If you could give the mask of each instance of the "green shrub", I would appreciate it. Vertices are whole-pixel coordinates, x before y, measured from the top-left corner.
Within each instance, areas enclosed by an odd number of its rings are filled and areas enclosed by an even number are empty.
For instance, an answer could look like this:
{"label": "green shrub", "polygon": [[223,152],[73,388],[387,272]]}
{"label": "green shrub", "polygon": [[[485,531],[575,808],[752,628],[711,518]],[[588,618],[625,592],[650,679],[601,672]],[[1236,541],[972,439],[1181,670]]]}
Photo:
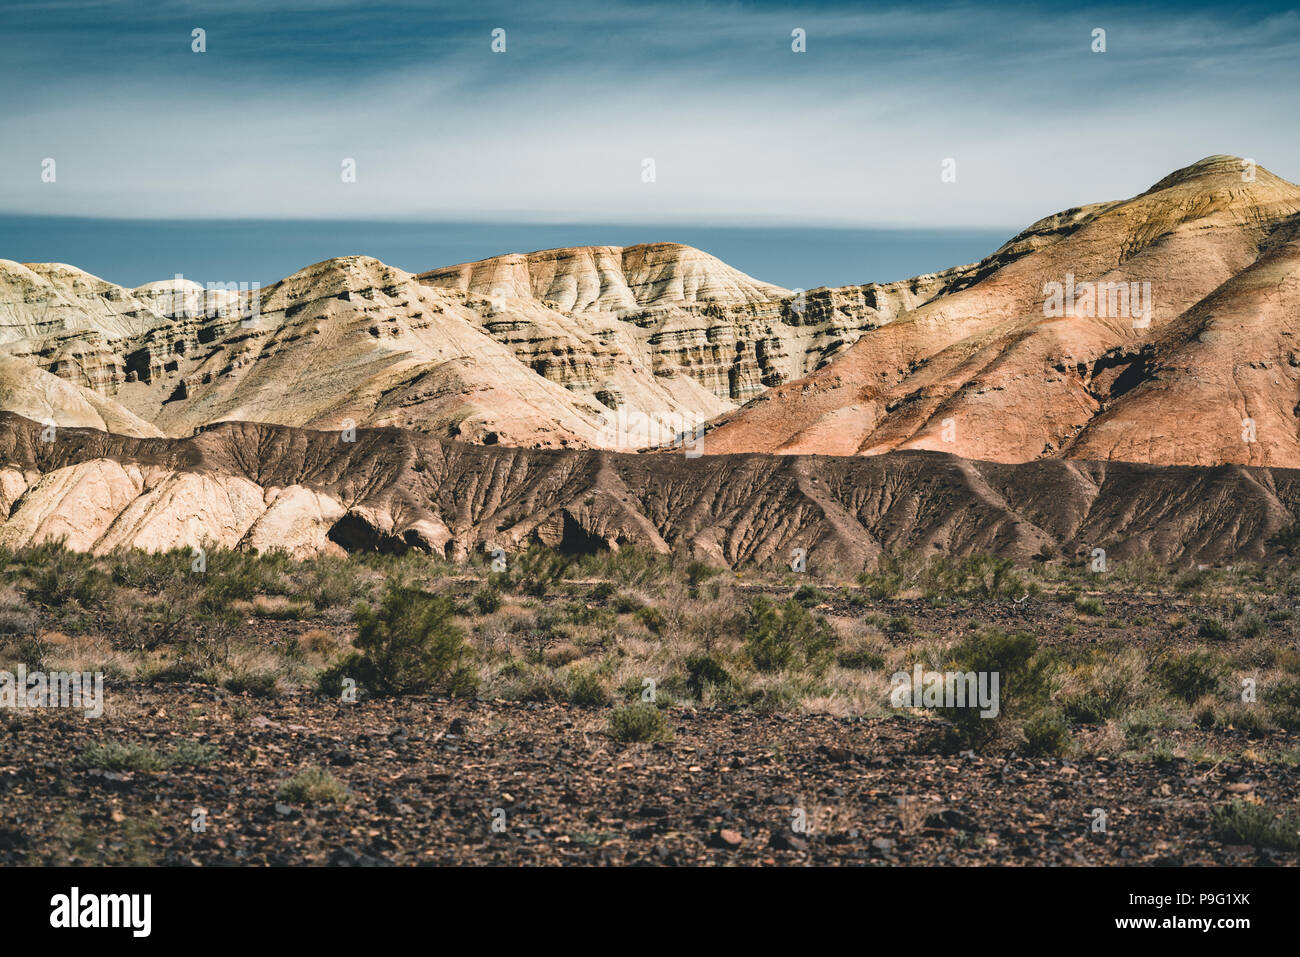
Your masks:
{"label": "green shrub", "polygon": [[112,581],[109,575],[92,564],[89,557],[59,548],[50,552],[50,557],[45,563],[36,565],[32,570],[29,584],[25,589],[25,596],[30,603],[60,612],[74,603],[84,609],[98,608],[106,601],[111,591]]}
{"label": "green shrub", "polygon": [[1033,755],[1059,755],[1065,753],[1069,743],[1069,730],[1063,715],[1057,709],[1046,708],[1036,711],[1021,722],[1021,732],[1024,736],[1026,753]]}
{"label": "green shrub", "polygon": [[437,691],[455,695],[468,695],[477,688],[477,676],[467,663],[470,653],[463,630],[453,621],[454,604],[450,598],[389,583],[377,612],[362,604],[354,612],[359,632],[354,644],[358,650],[329,671],[327,680],[350,676],[366,689],[383,694],[429,691]]}
{"label": "green shrub", "polygon": [[1191,705],[1205,695],[1217,692],[1226,674],[1226,666],[1219,656],[1209,651],[1197,650],[1169,657],[1156,666],[1156,674],[1170,694]]}
{"label": "green shrub", "polygon": [[164,765],[164,759],[151,747],[110,740],[103,742],[86,745],[79,754],[78,763],[84,767],[117,772],[124,771],[151,771],[160,770]]}
{"label": "green shrub", "polygon": [[174,549],[166,552],[143,552],[135,550],[119,550],[108,556],[109,573],[114,584],[139,590],[150,596],[159,596],[170,588],[180,584],[191,571],[193,556],[188,550]]}
{"label": "green shrub", "polygon": [[1025,632],[1010,634],[992,630],[981,635],[969,637],[953,651],[952,670],[999,674],[999,714],[995,717],[981,717],[978,707],[954,708],[949,713],[955,735],[951,743],[971,747],[987,746],[1000,739],[1012,742],[1029,754],[1057,754],[1063,751],[1068,741],[1064,719],[1051,700],[1052,681],[1056,670],[1056,660],[1049,650],[1041,648],[1035,636]]}
{"label": "green shrub", "polygon": [[308,805],[345,803],[351,797],[345,786],[327,770],[317,767],[309,767],[283,782],[277,790],[276,795],[278,799],[284,802]]}
{"label": "green shrub", "polygon": [[950,596],[989,599],[1018,597],[1026,587],[1015,571],[1015,565],[1011,560],[989,555],[970,555],[954,559],[943,556],[930,558],[925,565],[924,576],[926,597]]}
{"label": "green shrub", "polygon": [[1197,633],[1199,637],[1214,640],[1228,640],[1231,636],[1231,631],[1228,626],[1218,619],[1206,618],[1199,621]]}
{"label": "green shrub", "polygon": [[870,603],[868,598],[859,590],[844,587],[840,589],[840,599],[851,607],[856,609],[868,607]]}
{"label": "green shrub", "polygon": [[303,567],[299,595],[309,600],[320,611],[337,607],[346,607],[354,601],[369,594],[369,576],[359,575],[355,563],[347,557],[321,554],[306,560]]}
{"label": "green shrub", "polygon": [[584,669],[574,668],[569,671],[568,678],[568,689],[569,701],[574,704],[586,707],[606,706],[609,702],[609,695],[599,678],[594,672]]}
{"label": "green shrub", "polygon": [[732,677],[718,659],[710,655],[690,655],[684,660],[687,674],[686,687],[690,694],[697,698],[701,698],[706,686],[728,686],[732,681]]}
{"label": "green shrub", "polygon": [[216,746],[189,739],[180,742],[164,759],[164,763],[170,767],[198,767],[210,764],[220,756],[220,749]]}
{"label": "green shrub", "polygon": [[614,598],[613,603],[614,610],[619,614],[632,614],[644,607],[644,603],[639,599],[634,596],[625,594],[619,594]]}
{"label": "green shrub", "polygon": [[479,614],[488,615],[497,612],[501,606],[501,595],[499,590],[491,585],[485,585],[474,594],[472,601]]}
{"label": "green shrub", "polygon": [[609,720],[608,733],[614,740],[622,742],[649,742],[664,739],[667,735],[666,721],[660,709],[654,704],[639,702],[633,704],[617,707],[612,713]]}
{"label": "green shrub", "polygon": [[534,546],[516,557],[514,569],[519,590],[524,594],[534,597],[545,597],[550,591],[568,572],[572,564],[571,558],[554,550],[540,546]]}
{"label": "green shrub", "polygon": [[1289,731],[1300,731],[1300,681],[1288,679],[1279,682],[1270,687],[1265,694],[1265,700],[1268,706],[1270,715],[1278,726]]}
{"label": "green shrub", "polygon": [[760,595],[751,604],[743,630],[746,650],[757,670],[768,672],[781,670],[802,663],[817,669],[825,664],[827,655],[836,642],[835,633],[823,617],[810,612],[797,602],[790,600],[779,606]]}
{"label": "green shrub", "polygon": [[858,576],[858,583],[872,600],[879,601],[893,599],[907,587],[915,582],[917,574],[917,560],[909,557],[889,555],[881,555],[874,571],[865,571]]}
{"label": "green shrub", "polygon": [[1077,596],[1074,601],[1073,606],[1076,611],[1081,614],[1093,616],[1100,616],[1103,612],[1103,605],[1099,598],[1093,597]]}
{"label": "green shrub", "polygon": [[666,617],[661,610],[653,606],[641,606],[634,613],[634,617],[654,634],[661,634],[667,624]]}
{"label": "green shrub", "polygon": [[792,597],[794,601],[807,608],[828,601],[830,596],[820,588],[813,585],[805,584],[796,589]]}
{"label": "green shrub", "polygon": [[690,561],[684,569],[688,584],[692,593],[695,594],[699,585],[721,573],[721,569],[716,568],[700,561]]}
{"label": "green shrub", "polygon": [[1249,802],[1238,798],[1216,809],[1213,815],[1213,834],[1220,840],[1228,844],[1273,848],[1286,851],[1300,850],[1300,817],[1294,814],[1278,814],[1261,805]]}
{"label": "green shrub", "polygon": [[619,698],[625,701],[636,701],[640,696],[645,686],[644,679],[633,676],[626,679],[616,688],[616,693]]}
{"label": "green shrub", "polygon": [[169,753],[164,755],[148,745],[130,744],[114,740],[89,744],[82,749],[76,762],[83,767],[113,771],[155,771],[170,767],[196,767],[210,764],[218,758],[220,753],[216,746],[185,738]]}

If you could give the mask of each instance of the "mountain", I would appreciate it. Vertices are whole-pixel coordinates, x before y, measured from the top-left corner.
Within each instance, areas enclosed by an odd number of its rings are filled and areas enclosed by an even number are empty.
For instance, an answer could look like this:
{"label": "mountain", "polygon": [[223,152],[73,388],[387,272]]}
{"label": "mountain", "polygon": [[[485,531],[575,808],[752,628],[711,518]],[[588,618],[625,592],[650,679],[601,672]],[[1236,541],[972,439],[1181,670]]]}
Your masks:
{"label": "mountain", "polygon": [[625,247],[574,247],[503,256],[434,270],[418,275],[422,282],[488,297],[497,296],[531,300],[570,314],[593,313],[630,313],[645,309],[711,303],[765,304],[791,298],[791,291],[756,280],[699,250],[673,243],[656,243]]}
{"label": "mountain", "polygon": [[1002,247],[946,292],[862,336],[824,368],[775,388],[713,422],[702,447],[706,453],[759,452],[873,455],[894,450],[935,449],[977,459],[1013,462],[1058,458],[1176,464],[1300,465],[1300,188],[1240,159],[1221,154],[1177,171],[1130,200],[1080,207],[1040,221]]}
{"label": "mountain", "polygon": [[[0,260],[0,351],[89,391],[113,414],[94,421],[81,408],[88,396],[1,407],[62,425],[104,426],[141,435],[154,428],[178,437],[219,421],[256,421],[331,430],[356,425],[409,428],[474,442],[545,447],[637,448],[662,445],[777,383],[810,373],[870,329],[936,294],[964,273],[959,269],[902,283],[800,293],[759,282],[692,247],[663,243],[629,248],[593,247],[510,256],[414,275],[362,256],[326,260],[261,290],[206,290],[188,279],[165,280],[128,290],[64,264],[21,264]],[[0,367],[0,400],[23,375],[23,366]]]}
{"label": "mountain", "polygon": [[1300,470],[1242,467],[1164,467],[1123,463],[1045,461],[1016,465],[970,461],[939,452],[901,452],[871,457],[736,455],[697,457],[467,445],[404,429],[359,430],[351,443],[334,433],[246,423],[222,423],[187,439],[134,438],[87,429],[60,430],[57,442],[43,442],[40,424],[0,412],[0,548],[63,539],[73,548],[100,553],[130,546],[154,550],[215,546],[287,550],[297,555],[355,550],[416,548],[453,558],[497,546],[512,553],[534,542],[576,553],[630,546],[691,557],[717,565],[784,564],[801,548],[812,572],[854,572],[887,550],[954,555],[990,552],[1022,561],[1047,551],[1073,555],[1103,546],[1114,560],[1136,555],[1176,563],[1263,559],[1274,534],[1300,517]]}
{"label": "mountain", "polygon": [[1016,463],[1047,459],[1300,467],[1300,188],[1238,158],[1221,154],[1176,171],[1136,197],[1073,208],[1036,222],[981,262],[895,283],[793,291],[756,280],[700,250],[674,243],[570,248],[509,255],[412,274],[363,255],[326,260],[260,290],[207,290],[177,277],[128,290],[65,264],[0,264],[0,408],[57,425],[182,437],[219,422],[251,421],[339,432],[350,427],[397,427],[480,444],[548,448],[655,449],[708,424],[702,452],[870,455],[924,448],[984,461]]}

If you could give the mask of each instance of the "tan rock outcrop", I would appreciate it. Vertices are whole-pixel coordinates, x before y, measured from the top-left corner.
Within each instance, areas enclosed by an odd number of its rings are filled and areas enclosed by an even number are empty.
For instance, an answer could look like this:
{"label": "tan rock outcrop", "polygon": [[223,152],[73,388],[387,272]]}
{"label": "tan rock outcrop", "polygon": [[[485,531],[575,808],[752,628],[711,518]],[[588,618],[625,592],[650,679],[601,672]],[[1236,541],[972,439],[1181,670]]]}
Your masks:
{"label": "tan rock outcrop", "polygon": [[127,435],[161,436],[161,430],[136,416],[118,403],[88,388],[82,387],[45,371],[34,364],[0,354],[0,409],[58,427],[91,427]]}
{"label": "tan rock outcrop", "polygon": [[[1069,211],[1037,223],[977,267],[969,280],[864,336],[828,366],[804,379],[783,384],[712,424],[706,447],[719,452],[874,454],[897,449],[934,449],[982,459],[1021,462],[1042,458],[1120,459],[1159,463],[1300,465],[1297,410],[1300,376],[1295,341],[1300,332],[1300,288],[1296,243],[1300,209],[1300,188],[1234,157],[1216,156],[1170,175],[1137,198]],[[1055,283],[1063,299],[1093,283],[1092,306],[1081,292],[1072,314],[1054,314]],[[1151,312],[1143,321],[1130,302],[1149,289]]]}

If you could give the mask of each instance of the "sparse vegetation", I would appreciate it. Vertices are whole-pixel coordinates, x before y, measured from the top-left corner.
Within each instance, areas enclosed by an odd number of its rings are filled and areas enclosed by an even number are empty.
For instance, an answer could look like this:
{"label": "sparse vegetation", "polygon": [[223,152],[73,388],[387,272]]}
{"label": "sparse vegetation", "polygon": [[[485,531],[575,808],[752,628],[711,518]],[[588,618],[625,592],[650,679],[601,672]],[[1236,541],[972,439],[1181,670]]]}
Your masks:
{"label": "sparse vegetation", "polygon": [[317,767],[309,767],[289,778],[278,787],[276,795],[279,800],[288,803],[312,806],[323,804],[339,804],[346,803],[350,796],[346,787],[327,770]]}
{"label": "sparse vegetation", "polygon": [[1076,612],[1082,615],[1095,616],[1100,616],[1103,612],[1103,605],[1100,599],[1095,597],[1079,596],[1074,599],[1073,606]]}
{"label": "sparse vegetation", "polygon": [[359,631],[354,643],[357,650],[330,672],[331,678],[353,675],[359,684],[378,693],[399,693],[415,691],[440,691],[455,695],[471,693],[477,685],[477,677],[466,663],[470,655],[464,632],[453,620],[453,603],[448,597],[431,595],[418,589],[389,585],[377,612],[362,604],[354,613]]}
{"label": "sparse vegetation", "polygon": [[171,767],[197,767],[209,764],[217,759],[220,752],[215,746],[192,740],[182,740],[170,753],[161,753],[147,745],[130,743],[113,740],[106,740],[88,745],[81,750],[78,756],[78,764],[87,768],[116,772],[131,771],[156,771]]}
{"label": "sparse vegetation", "polygon": [[[843,715],[887,714],[887,676],[919,659],[936,668],[976,661],[979,641],[1010,670],[1007,707],[998,721],[959,726],[952,742],[1045,753],[1077,748],[1155,758],[1168,728],[1222,729],[1257,736],[1300,727],[1300,657],[1285,644],[1299,637],[1300,570],[1252,566],[1172,571],[1136,559],[1113,563],[1108,574],[1091,573],[1086,561],[1048,558],[1023,567],[986,559],[888,555],[849,584],[821,580],[792,581],[788,571],[734,573],[634,550],[558,558],[537,546],[511,556],[504,573],[476,555],[456,567],[422,554],[369,554],[303,560],[208,549],[206,571],[195,572],[190,551],[94,557],[43,545],[2,554],[9,586],[0,590],[0,661],[52,668],[75,665],[155,684],[183,682],[220,686],[238,698],[268,699],[313,685],[334,696],[351,677],[363,693],[470,695],[601,708],[616,700],[639,704],[646,676],[657,683],[655,707],[694,705],[767,711],[826,710]],[[987,627],[980,609],[1046,616],[1057,642],[1020,656],[1016,636]],[[1259,704],[1236,700],[1234,674],[1258,678]],[[109,751],[96,760],[149,766],[149,754]],[[1107,600],[1135,587],[1158,597],[1143,605]]]}
{"label": "sparse vegetation", "polygon": [[644,743],[664,739],[667,735],[667,726],[662,712],[656,705],[642,702],[616,707],[609,717],[608,733],[614,740],[625,743]]}
{"label": "sparse vegetation", "polygon": [[569,673],[569,682],[568,695],[571,702],[580,706],[591,707],[605,706],[609,703],[610,697],[599,677],[596,673],[582,668],[574,668]]}
{"label": "sparse vegetation", "polygon": [[1263,805],[1239,799],[1235,799],[1229,803],[1215,810],[1213,820],[1213,832],[1218,839],[1230,844],[1242,844],[1288,851],[1300,850],[1300,815],[1293,813],[1276,813]]}
{"label": "sparse vegetation", "polygon": [[[481,555],[453,565],[426,555],[369,554],[308,561],[208,550],[208,573],[193,572],[189,554],[87,556],[43,547],[0,553],[6,575],[0,590],[0,667],[103,670],[119,683],[109,707],[120,707],[135,683],[149,695],[190,694],[221,721],[207,724],[168,708],[172,733],[79,740],[72,754],[87,788],[113,784],[102,773],[152,775],[150,787],[219,763],[223,773],[247,760],[271,771],[287,756],[229,740],[231,729],[261,737],[262,716],[285,726],[281,709],[322,708],[365,721],[380,709],[461,709],[500,716],[451,731],[411,725],[419,749],[388,741],[395,725],[385,722],[340,749],[399,756],[496,743],[494,727],[545,715],[558,734],[597,737],[630,745],[672,741],[673,757],[711,767],[685,750],[712,721],[742,729],[774,712],[780,725],[818,715],[866,719],[850,733],[869,739],[882,728],[908,736],[908,760],[958,760],[954,752],[1081,757],[1095,754],[1136,765],[1186,761],[1186,775],[1237,763],[1300,767],[1292,734],[1300,728],[1300,569],[1249,566],[1185,571],[1118,562],[1101,575],[1075,556],[999,571],[997,564],[894,556],[862,576],[798,578],[785,569],[725,571],[628,549],[552,563],[536,558],[500,573]],[[920,663],[925,670],[999,672],[1000,714],[980,719],[977,709],[918,709],[901,714],[890,703],[890,676]],[[331,751],[293,752],[290,767],[322,762],[278,783],[275,801],[295,806],[337,804],[350,799],[337,775],[350,759]],[[1288,815],[1258,809],[1253,795],[1213,814],[1216,841],[1285,852]],[[127,815],[108,846],[74,821],[61,840],[86,860],[122,861],[155,854],[141,822]],[[314,686],[336,696],[349,676],[363,693],[389,697],[354,710],[309,696]],[[496,704],[403,702],[401,695],[478,695]],[[380,800],[358,781],[355,802]],[[41,571],[47,561],[68,577],[56,582]],[[1246,678],[1254,681],[1259,700],[1241,694]],[[550,748],[520,753],[549,761]],[[290,819],[293,810],[263,810]]]}
{"label": "sparse vegetation", "polygon": [[1171,656],[1158,664],[1155,672],[1170,693],[1188,704],[1194,703],[1202,697],[1216,692],[1226,673],[1225,665],[1220,657],[1208,651],[1194,651],[1186,654]]}
{"label": "sparse vegetation", "polygon": [[834,633],[823,617],[811,613],[796,601],[791,600],[779,606],[765,597],[758,597],[751,603],[743,629],[745,647],[754,665],[759,671],[770,672],[801,664],[815,670],[825,666],[827,655],[836,642]]}
{"label": "sparse vegetation", "polygon": [[991,630],[967,639],[953,650],[952,668],[957,671],[999,675],[999,712],[996,717],[983,717],[977,708],[954,709],[950,712],[959,744],[974,747],[1004,744],[1029,754],[1059,754],[1066,748],[1068,735],[1064,717],[1052,698],[1052,685],[1057,663],[1052,653],[1041,647],[1034,635],[1024,632],[1012,634]]}

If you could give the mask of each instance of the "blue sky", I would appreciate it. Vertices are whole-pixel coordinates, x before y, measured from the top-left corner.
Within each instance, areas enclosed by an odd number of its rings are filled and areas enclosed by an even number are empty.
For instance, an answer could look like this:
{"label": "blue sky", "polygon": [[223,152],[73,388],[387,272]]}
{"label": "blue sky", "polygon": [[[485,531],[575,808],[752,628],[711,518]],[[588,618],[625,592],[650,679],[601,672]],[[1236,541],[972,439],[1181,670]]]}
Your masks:
{"label": "blue sky", "polygon": [[[216,218],[646,224],[670,227],[887,227],[1015,230],[1060,208],[1137,194],[1172,170],[1215,152],[1248,156],[1287,179],[1300,180],[1300,13],[1276,5],[1179,3],[1139,5],[778,3],[564,0],[548,3],[225,0],[221,3],[18,0],[0,9],[0,75],[7,135],[0,143],[0,214],[190,220]],[[492,30],[506,30],[506,53],[491,52]],[[807,53],[790,50],[794,28],[806,31]],[[1106,29],[1106,53],[1091,51],[1093,29]],[[206,53],[191,52],[194,28],[206,30]],[[356,183],[341,182],[343,160],[356,160]],[[941,163],[956,160],[956,182],[941,182]],[[41,182],[41,163],[56,161],[56,182]],[[655,163],[655,182],[643,182],[644,160]]]}

